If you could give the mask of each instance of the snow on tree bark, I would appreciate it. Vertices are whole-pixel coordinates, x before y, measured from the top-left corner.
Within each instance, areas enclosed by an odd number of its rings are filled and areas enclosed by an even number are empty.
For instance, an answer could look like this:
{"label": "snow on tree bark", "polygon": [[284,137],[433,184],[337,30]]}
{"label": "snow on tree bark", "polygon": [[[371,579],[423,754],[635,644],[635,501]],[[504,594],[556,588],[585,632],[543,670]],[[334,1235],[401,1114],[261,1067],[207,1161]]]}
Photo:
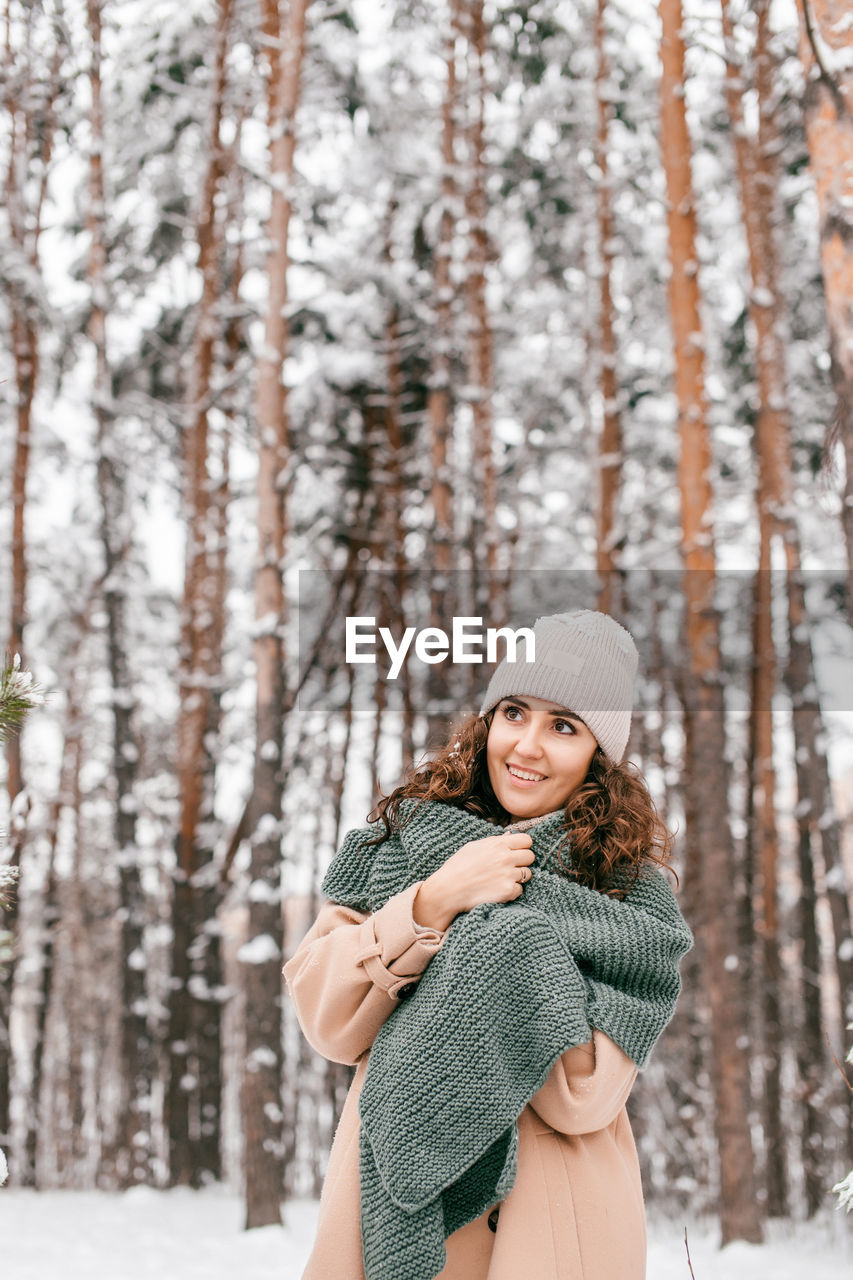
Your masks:
{"label": "snow on tree bark", "polygon": [[207,138],[207,164],[195,228],[202,289],[197,310],[186,414],[184,471],[187,541],[181,633],[177,767],[180,792],[180,820],[176,843],[173,908],[172,978],[168,1041],[171,1054],[165,1116],[170,1142],[170,1184],[199,1186],[220,1178],[221,1052],[221,963],[217,922],[218,882],[209,875],[213,856],[209,834],[213,829],[214,760],[211,745],[219,737],[218,688],[221,681],[224,581],[220,547],[222,504],[217,502],[210,467],[209,410],[215,399],[212,386],[216,343],[221,325],[216,307],[222,294],[222,217],[216,205],[224,180],[224,151],[220,136],[226,89],[226,62],[232,13],[232,0],[220,0],[217,15]]}
{"label": "snow on tree bark", "polygon": [[[17,733],[30,709],[44,701],[40,687],[33,683],[31,674],[22,664],[20,654],[16,652],[10,663],[4,660],[0,673],[0,743],[6,742]],[[0,866],[0,939],[5,949],[11,937],[10,933],[2,927],[4,919],[17,904],[19,868],[7,862]],[[35,1162],[35,1137],[31,1127],[27,1133],[20,1155],[21,1183],[34,1180]],[[7,1181],[9,1171],[5,1151],[0,1147],[0,1187]],[[9,1056],[7,1049],[9,1041],[4,1028],[0,1044],[8,1072]],[[38,1081],[40,1065],[37,1061],[33,1075]],[[0,955],[0,977],[4,971],[3,959],[7,958]],[[49,961],[46,956],[44,972],[50,973]],[[51,926],[53,921],[46,910],[45,919]],[[37,1089],[33,1089],[32,1096],[38,1098]],[[38,1011],[43,1019],[44,1007]],[[0,849],[4,843],[0,834]],[[36,1047],[36,1056],[41,1051]],[[14,951],[10,958],[14,962]]]}
{"label": "snow on tree bark", "polygon": [[607,0],[599,0],[596,19],[597,70],[596,79],[597,132],[596,137],[596,200],[598,220],[598,242],[599,314],[595,347],[600,374],[599,392],[602,405],[602,421],[598,451],[598,484],[596,565],[599,577],[598,608],[606,613],[618,611],[621,602],[617,600],[615,543],[618,537],[618,506],[622,460],[622,432],[611,282],[613,270],[613,223],[608,155],[610,107],[608,89],[609,69],[605,47]]}
{"label": "snow on tree bark", "polygon": [[[457,39],[459,27],[459,0],[452,0],[446,20],[444,59],[446,74],[441,113],[440,215],[437,240],[433,250],[433,304],[434,326],[427,404],[431,469],[430,482],[431,516],[430,543],[434,566],[430,589],[431,626],[441,627],[446,615],[453,612],[452,575],[454,543],[452,445],[453,396],[451,354],[453,343],[453,309],[456,292],[451,273],[451,265],[458,199],[456,172],[457,122],[460,107],[457,68]],[[426,679],[427,739],[432,742],[441,734],[451,709],[442,678],[436,666],[430,666]]]}
{"label": "snow on tree bark", "polygon": [[749,830],[746,856],[756,862],[760,873],[762,912],[756,927],[761,944],[761,976],[757,990],[761,993],[764,1076],[765,1170],[768,1216],[781,1218],[788,1212],[787,1153],[782,1117],[781,1060],[784,1034],[780,998],[782,974],[779,952],[777,897],[778,836],[776,826],[776,782],[773,740],[772,706],[776,677],[776,659],[772,627],[771,554],[774,535],[791,524],[791,513],[783,489],[788,431],[783,354],[778,334],[779,300],[777,293],[772,221],[774,184],[770,164],[766,92],[768,75],[767,0],[758,0],[754,58],[761,113],[757,143],[750,148],[742,107],[743,74],[735,60],[733,21],[728,0],[722,0],[722,18],[726,49],[726,90],[750,268],[749,314],[754,329],[759,398],[754,444],[758,467],[759,560],[753,595],[753,652],[755,656],[751,689]]}
{"label": "snow on tree bark", "polygon": [[[247,1228],[279,1222],[283,1183],[282,1102],[282,944],[281,881],[282,741],[284,599],[282,573],[285,539],[286,495],[277,481],[287,465],[289,442],[282,364],[287,353],[286,301],[289,252],[290,192],[294,175],[295,126],[305,42],[307,0],[291,0],[285,27],[277,0],[263,0],[263,28],[268,69],[268,112],[271,201],[267,232],[269,247],[267,263],[268,292],[263,349],[258,362],[257,401],[258,461],[258,553],[255,593],[257,619],[273,614],[277,627],[255,638],[254,651],[257,676],[256,748],[249,824],[252,878],[266,882],[271,892],[266,900],[249,900],[249,939],[265,934],[276,942],[279,956],[243,966],[246,1001],[246,1059],[242,1084]],[[259,750],[261,744],[272,741],[280,746],[275,760]]]}
{"label": "snow on tree bark", "polygon": [[688,721],[686,767],[693,819],[690,836],[690,857],[699,868],[702,890],[698,897],[697,942],[702,951],[711,1017],[712,1071],[720,1171],[720,1212],[723,1244],[734,1239],[760,1241],[762,1232],[755,1189],[754,1158],[748,1120],[746,1003],[736,949],[733,849],[728,824],[720,822],[719,805],[728,792],[718,626],[714,600],[715,572],[710,449],[704,376],[704,346],[699,306],[695,212],[691,173],[691,147],[685,112],[683,18],[680,0],[661,0],[661,149],[666,179],[670,261],[669,302],[675,353],[675,379],[680,449],[678,469],[681,504],[685,623],[688,668],[684,704]]}
{"label": "snow on tree bark", "polygon": [[848,617],[853,619],[853,61],[850,57],[849,0],[801,0],[797,7],[800,19],[800,53],[807,77],[804,107],[807,138],[820,216],[820,254],[830,338],[832,378],[836,394],[835,430],[844,456],[845,476],[842,498],[842,520],[846,541],[848,571],[847,592]]}
{"label": "snow on tree bark", "polygon": [[[386,336],[386,385],[382,416],[386,433],[380,452],[386,460],[387,477],[384,527],[381,531],[383,544],[377,562],[388,564],[391,573],[382,575],[382,592],[386,624],[396,633],[405,621],[407,609],[407,558],[405,540],[405,506],[406,502],[405,465],[407,460],[401,426],[403,402],[402,340],[400,330],[400,307],[395,296],[387,301]],[[402,710],[401,747],[401,765],[404,770],[412,764],[414,756],[414,710],[410,669],[407,663],[402,669],[398,683]],[[392,199],[387,216],[387,230],[384,256],[389,282],[393,279],[392,227],[397,203]]]}
{"label": "snow on tree bark", "polygon": [[493,254],[487,227],[488,203],[485,146],[485,119],[487,30],[482,0],[462,0],[459,12],[462,33],[467,43],[468,82],[466,103],[469,115],[466,136],[468,166],[465,205],[469,227],[466,290],[468,309],[468,368],[473,426],[473,466],[474,502],[470,533],[470,549],[476,604],[474,611],[496,616],[499,610],[498,539],[496,516],[496,481],[493,438],[494,342],[487,297],[487,270]]}
{"label": "snow on tree bark", "polygon": [[[40,336],[44,298],[40,258],[45,193],[51,170],[57,118],[57,101],[62,91],[60,72],[65,49],[64,34],[33,7],[26,7],[17,43],[13,38],[10,13],[5,11],[2,102],[7,119],[8,160],[1,192],[8,225],[6,272],[15,401],[15,439],[11,478],[11,584],[9,602],[8,650],[26,663],[25,633],[28,620],[28,554],[26,521],[27,491],[34,420],[34,404],[40,373]],[[7,913],[6,927],[13,940],[11,960],[0,977],[0,1141],[8,1140],[10,1125],[10,1071],[9,1032],[16,968],[14,941],[17,931],[18,905],[16,894]],[[26,840],[29,805],[22,769],[20,739],[13,734],[6,743],[7,787],[13,817],[8,835],[8,866],[20,869]],[[32,1183],[34,1170],[21,1152],[18,1179],[23,1186]],[[30,1136],[25,1141],[28,1152],[33,1150]]]}
{"label": "snow on tree bark", "polygon": [[[115,779],[114,837],[116,849],[135,851],[137,842],[136,765],[139,754],[133,727],[135,704],[131,691],[127,619],[127,564],[131,550],[127,528],[127,482],[112,397],[107,325],[110,292],[105,222],[106,193],[103,169],[104,136],[101,80],[102,0],[87,0],[86,14],[89,49],[90,129],[87,223],[90,239],[87,272],[90,300],[88,335],[95,352],[92,404],[96,425],[97,471],[101,543],[104,559],[104,604],[107,616],[108,669],[113,697],[113,768]],[[144,968],[131,960],[144,950],[145,896],[136,854],[119,860],[121,911],[121,943],[119,961],[122,985],[120,1102],[118,1127],[110,1157],[121,1188],[151,1181],[152,1175],[152,1147],[149,1105],[155,1068],[152,1038],[149,1022]]]}
{"label": "snow on tree bark", "polygon": [[[819,954],[812,844],[824,845],[823,835],[811,817],[812,796],[820,796],[818,812],[833,812],[824,752],[818,746],[824,735],[820,709],[807,692],[817,688],[808,614],[803,591],[801,541],[794,509],[791,434],[785,351],[781,338],[780,257],[775,239],[774,216],[777,207],[779,141],[772,108],[772,65],[769,47],[769,3],[758,0],[753,72],[758,104],[758,130],[751,146],[744,119],[740,70],[735,62],[733,21],[728,3],[721,5],[727,49],[726,90],[748,253],[750,286],[749,313],[755,337],[754,349],[759,399],[754,445],[758,466],[758,504],[763,539],[782,539],[787,570],[789,658],[785,679],[792,696],[798,797],[805,805],[798,808],[798,860],[801,885],[799,931],[803,941],[800,1032],[796,1038],[804,1104],[802,1155],[809,1212],[818,1211],[826,1185],[822,1165],[820,1082],[828,1067],[821,1023],[821,1000],[814,998]],[[781,1053],[778,948],[766,923],[772,916],[775,841],[767,838],[774,820],[772,768],[763,789],[765,812],[757,824],[765,839],[764,870],[765,923],[761,933],[766,972],[760,988],[768,1005],[764,1018],[776,1042],[767,1047],[774,1066],[767,1077],[773,1096],[768,1158],[768,1209],[773,1216],[787,1212],[782,1176],[784,1165],[784,1139],[779,1112],[781,1091],[777,1070]],[[774,680],[768,670],[764,674],[762,743],[756,752],[759,760],[768,761],[773,750],[769,695]],[[850,935],[849,909],[842,884],[832,915],[836,940]],[[756,635],[753,648],[758,662],[768,661],[773,649],[768,617],[762,635]],[[839,972],[842,1019],[853,971]],[[826,838],[828,865],[841,867],[833,855],[839,840],[830,832]],[[760,567],[769,576],[770,561],[766,550]]]}

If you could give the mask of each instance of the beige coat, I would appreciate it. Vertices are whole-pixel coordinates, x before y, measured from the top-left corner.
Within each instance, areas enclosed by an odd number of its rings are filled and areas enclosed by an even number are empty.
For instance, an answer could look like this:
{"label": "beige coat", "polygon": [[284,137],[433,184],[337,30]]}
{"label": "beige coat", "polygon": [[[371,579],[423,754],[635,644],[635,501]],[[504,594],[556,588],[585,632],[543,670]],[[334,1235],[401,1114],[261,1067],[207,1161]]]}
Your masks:
{"label": "beige coat", "polygon": [[[488,1227],[488,1212],[447,1238],[447,1263],[435,1280],[644,1280],[646,1247],[644,1210],[637,1154],[624,1105],[638,1072],[634,1064],[608,1037],[596,1030],[590,1043],[566,1051],[519,1119],[518,1173],[512,1191],[500,1207],[496,1233]],[[409,983],[416,982],[443,941],[444,934],[415,924],[411,907],[419,882],[393,897],[371,916],[337,904],[327,904],[283,970],[304,1034],[317,1051],[330,1060],[358,1066],[335,1137],[322,1195],[316,1241],[302,1280],[364,1280],[359,1224],[358,1103],[372,1041]]]}

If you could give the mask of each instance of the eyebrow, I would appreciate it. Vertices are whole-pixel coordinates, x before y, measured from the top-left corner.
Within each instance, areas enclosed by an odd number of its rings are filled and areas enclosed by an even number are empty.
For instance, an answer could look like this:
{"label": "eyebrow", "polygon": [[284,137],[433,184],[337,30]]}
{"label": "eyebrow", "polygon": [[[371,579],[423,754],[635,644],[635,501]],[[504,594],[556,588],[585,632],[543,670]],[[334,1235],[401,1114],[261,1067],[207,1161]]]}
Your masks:
{"label": "eyebrow", "polygon": [[[575,713],[563,708],[551,708],[546,714],[563,719],[572,720],[582,724],[586,723]],[[504,698],[505,702],[518,705],[530,711],[530,705],[520,697],[512,697]]]}

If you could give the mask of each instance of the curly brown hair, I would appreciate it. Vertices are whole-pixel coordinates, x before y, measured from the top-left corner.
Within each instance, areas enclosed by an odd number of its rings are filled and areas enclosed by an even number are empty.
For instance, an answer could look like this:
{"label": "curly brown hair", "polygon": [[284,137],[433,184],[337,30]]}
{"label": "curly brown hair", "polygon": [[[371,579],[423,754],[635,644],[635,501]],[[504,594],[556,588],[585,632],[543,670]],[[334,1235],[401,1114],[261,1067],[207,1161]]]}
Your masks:
{"label": "curly brown hair", "polygon": [[[597,746],[585,780],[568,799],[564,813],[566,835],[556,855],[563,874],[606,895],[621,898],[630,890],[644,866],[651,863],[675,873],[668,863],[674,837],[661,818],[639,770],[632,763],[612,763]],[[404,824],[399,815],[400,802],[407,799],[437,800],[476,814],[499,825],[507,825],[513,818],[497,801],[489,779],[486,756],[486,743],[495,709],[482,716],[469,716],[455,731],[446,745],[425,761],[410,768],[400,786],[381,798],[369,815],[370,822],[381,821],[385,830],[369,844],[378,844],[389,838],[394,828]],[[570,862],[563,858],[570,846]]]}

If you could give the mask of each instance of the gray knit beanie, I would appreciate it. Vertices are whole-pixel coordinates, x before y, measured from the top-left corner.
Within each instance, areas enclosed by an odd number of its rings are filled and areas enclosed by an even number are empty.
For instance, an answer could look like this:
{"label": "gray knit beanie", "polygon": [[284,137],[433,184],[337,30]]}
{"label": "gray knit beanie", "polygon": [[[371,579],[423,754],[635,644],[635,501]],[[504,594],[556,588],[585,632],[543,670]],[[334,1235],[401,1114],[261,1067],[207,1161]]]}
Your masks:
{"label": "gray knit beanie", "polygon": [[591,731],[609,760],[616,763],[622,761],[630,731],[634,679],[638,663],[637,649],[629,632],[608,615],[590,610],[575,610],[538,618],[534,626],[535,660],[531,662],[503,660],[493,673],[480,709],[482,716],[503,698],[526,695],[546,699],[578,715]]}

